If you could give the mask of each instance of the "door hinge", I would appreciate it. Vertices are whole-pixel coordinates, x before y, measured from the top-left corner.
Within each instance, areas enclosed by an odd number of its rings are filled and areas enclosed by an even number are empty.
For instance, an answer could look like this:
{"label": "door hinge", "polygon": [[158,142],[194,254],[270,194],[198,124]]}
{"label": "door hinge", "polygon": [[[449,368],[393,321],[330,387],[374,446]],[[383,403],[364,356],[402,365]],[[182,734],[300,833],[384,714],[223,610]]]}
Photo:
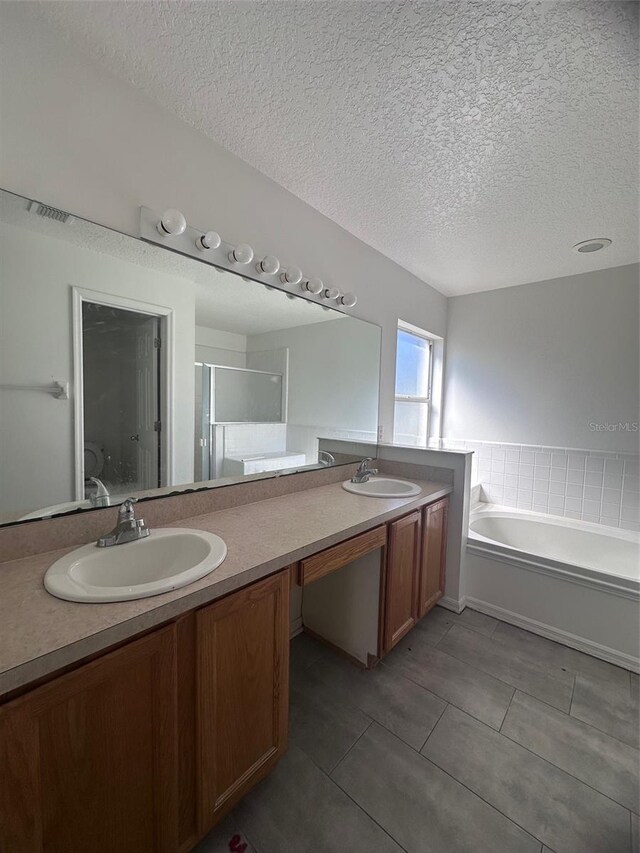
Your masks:
{"label": "door hinge", "polygon": [[161,422],[162,421],[158,420],[154,422],[154,431],[159,432],[161,431]]}
{"label": "door hinge", "polygon": [[161,338],[159,337],[155,337],[154,340],[154,347],[157,349],[161,348]]}

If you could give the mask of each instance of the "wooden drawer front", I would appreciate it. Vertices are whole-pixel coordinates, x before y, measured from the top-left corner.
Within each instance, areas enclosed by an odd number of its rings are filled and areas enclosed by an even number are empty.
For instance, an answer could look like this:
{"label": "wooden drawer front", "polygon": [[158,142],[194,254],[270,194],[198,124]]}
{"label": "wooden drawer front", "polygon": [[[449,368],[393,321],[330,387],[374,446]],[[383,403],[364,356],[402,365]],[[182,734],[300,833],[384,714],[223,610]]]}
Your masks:
{"label": "wooden drawer front", "polygon": [[300,566],[301,585],[307,585],[369,553],[385,546],[387,533],[386,526],[381,526],[360,535],[301,561]]}
{"label": "wooden drawer front", "polygon": [[175,853],[177,843],[176,654],[175,627],[170,626],[129,644],[11,702],[0,709],[0,850],[15,853],[86,853],[90,851]]}
{"label": "wooden drawer front", "polygon": [[286,748],[288,716],[289,627],[289,571],[284,570],[196,612],[197,686],[197,733],[200,831],[204,834],[271,768]]}
{"label": "wooden drawer front", "polygon": [[384,649],[387,653],[415,624],[417,614],[416,610],[420,549],[421,513],[417,511],[390,524],[390,531],[387,566],[384,637]]}
{"label": "wooden drawer front", "polygon": [[424,513],[422,541],[422,550],[418,605],[418,618],[422,617],[431,609],[444,594],[445,584],[446,553],[447,533],[448,501],[447,498],[425,508]]}

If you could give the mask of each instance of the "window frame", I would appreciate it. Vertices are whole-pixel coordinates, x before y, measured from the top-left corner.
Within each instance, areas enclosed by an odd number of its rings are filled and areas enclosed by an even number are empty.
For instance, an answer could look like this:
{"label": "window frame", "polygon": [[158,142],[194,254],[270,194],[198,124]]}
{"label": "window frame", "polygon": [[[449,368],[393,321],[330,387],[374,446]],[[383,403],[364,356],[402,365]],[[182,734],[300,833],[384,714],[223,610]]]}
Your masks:
{"label": "window frame", "polygon": [[[394,442],[396,433],[395,414],[397,402],[426,404],[427,410],[425,444],[415,443],[415,447],[428,447],[431,424],[433,382],[434,339],[425,332],[421,332],[399,321],[396,332],[396,374],[394,382]],[[429,358],[428,377],[427,396],[403,395],[397,393],[397,378],[398,336],[400,332],[407,334],[424,341],[428,344]]]}

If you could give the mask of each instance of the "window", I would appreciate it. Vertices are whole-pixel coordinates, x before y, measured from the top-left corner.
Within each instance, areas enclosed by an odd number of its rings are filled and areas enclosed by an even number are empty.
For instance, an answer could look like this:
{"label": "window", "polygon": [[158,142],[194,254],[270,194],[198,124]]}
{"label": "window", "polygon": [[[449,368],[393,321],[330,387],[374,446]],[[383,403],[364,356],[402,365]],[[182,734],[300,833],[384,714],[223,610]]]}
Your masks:
{"label": "window", "polygon": [[399,325],[397,335],[396,376],[394,426],[394,443],[399,444],[426,447],[429,434],[429,419],[431,402],[432,354],[433,347],[432,340],[425,336]]}

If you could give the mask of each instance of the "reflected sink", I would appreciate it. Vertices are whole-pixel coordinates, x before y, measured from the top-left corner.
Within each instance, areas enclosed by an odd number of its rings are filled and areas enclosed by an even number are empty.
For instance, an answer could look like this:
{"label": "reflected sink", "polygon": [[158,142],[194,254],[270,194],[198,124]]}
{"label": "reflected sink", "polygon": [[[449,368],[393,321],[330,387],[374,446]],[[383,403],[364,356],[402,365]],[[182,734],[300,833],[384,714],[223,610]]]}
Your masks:
{"label": "reflected sink", "polygon": [[355,483],[349,480],[342,483],[343,488],[348,491],[360,495],[382,498],[404,498],[416,496],[420,494],[422,490],[420,486],[409,481],[382,477],[372,476],[368,481],[361,483]]}
{"label": "reflected sink", "polygon": [[98,547],[94,544],[86,545],[63,556],[48,569],[44,579],[44,586],[50,594],[66,600],[82,602],[112,602],[145,598],[183,587],[200,579],[218,567],[226,557],[227,549],[223,540],[214,534],[203,531],[185,528],[162,528],[152,530],[147,538],[111,547]]}

